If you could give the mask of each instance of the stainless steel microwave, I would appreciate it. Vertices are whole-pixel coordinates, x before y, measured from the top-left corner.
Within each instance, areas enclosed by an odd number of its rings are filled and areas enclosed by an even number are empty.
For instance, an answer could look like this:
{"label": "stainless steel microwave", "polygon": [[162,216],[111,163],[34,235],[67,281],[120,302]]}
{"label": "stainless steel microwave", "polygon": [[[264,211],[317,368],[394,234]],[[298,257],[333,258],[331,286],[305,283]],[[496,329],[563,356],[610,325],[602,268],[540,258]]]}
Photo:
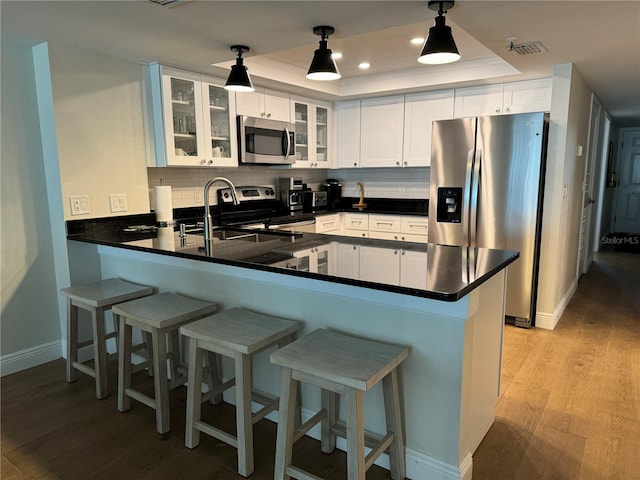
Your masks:
{"label": "stainless steel microwave", "polygon": [[238,116],[239,157],[241,163],[248,164],[293,164],[295,160],[295,125],[291,123],[268,119],[243,116]]}

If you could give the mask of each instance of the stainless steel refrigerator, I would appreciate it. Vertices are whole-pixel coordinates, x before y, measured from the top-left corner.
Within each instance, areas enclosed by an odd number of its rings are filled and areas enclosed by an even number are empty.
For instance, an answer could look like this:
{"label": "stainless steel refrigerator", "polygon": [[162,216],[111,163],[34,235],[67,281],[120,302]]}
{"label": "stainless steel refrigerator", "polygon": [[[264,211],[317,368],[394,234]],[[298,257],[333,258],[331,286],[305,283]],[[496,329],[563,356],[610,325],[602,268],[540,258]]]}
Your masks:
{"label": "stainless steel refrigerator", "polygon": [[543,112],[437,121],[433,123],[432,151],[430,176],[429,227],[429,243],[516,250],[520,252],[520,258],[509,267],[507,277],[506,321],[526,328],[535,324],[545,165],[548,124],[548,115]]}

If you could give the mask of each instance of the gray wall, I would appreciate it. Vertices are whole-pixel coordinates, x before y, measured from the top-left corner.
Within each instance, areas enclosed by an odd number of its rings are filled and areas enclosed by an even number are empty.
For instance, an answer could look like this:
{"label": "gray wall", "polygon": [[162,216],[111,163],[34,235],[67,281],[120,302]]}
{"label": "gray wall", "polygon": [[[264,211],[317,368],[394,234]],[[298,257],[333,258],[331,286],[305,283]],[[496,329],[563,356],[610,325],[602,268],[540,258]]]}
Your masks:
{"label": "gray wall", "polygon": [[11,372],[12,354],[26,350],[39,350],[47,358],[60,356],[60,338],[59,311],[45,174],[44,159],[37,102],[32,46],[2,36],[1,49],[1,95],[2,99],[1,122],[1,246],[0,250],[1,272],[1,331],[0,354],[3,375]]}

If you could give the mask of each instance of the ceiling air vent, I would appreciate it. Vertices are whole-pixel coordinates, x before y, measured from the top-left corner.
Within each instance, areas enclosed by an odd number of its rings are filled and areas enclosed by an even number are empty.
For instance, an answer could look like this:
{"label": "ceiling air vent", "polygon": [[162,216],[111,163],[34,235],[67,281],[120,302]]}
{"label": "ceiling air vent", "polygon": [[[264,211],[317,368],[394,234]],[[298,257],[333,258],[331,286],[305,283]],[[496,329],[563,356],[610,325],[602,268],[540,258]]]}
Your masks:
{"label": "ceiling air vent", "polygon": [[508,50],[518,55],[528,55],[547,52],[547,50],[541,42],[537,41],[519,44],[515,44],[515,38],[508,38]]}
{"label": "ceiling air vent", "polygon": [[178,6],[182,4],[190,2],[192,0],[149,0],[150,2],[161,6],[168,7],[173,7]]}

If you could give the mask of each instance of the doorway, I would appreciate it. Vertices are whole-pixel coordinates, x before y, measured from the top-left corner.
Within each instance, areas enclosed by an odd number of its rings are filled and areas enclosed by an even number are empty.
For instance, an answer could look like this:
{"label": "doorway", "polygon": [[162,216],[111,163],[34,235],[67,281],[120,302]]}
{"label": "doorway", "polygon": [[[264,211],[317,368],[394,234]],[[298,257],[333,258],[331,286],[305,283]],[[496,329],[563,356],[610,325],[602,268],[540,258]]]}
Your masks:
{"label": "doorway", "polygon": [[621,142],[619,150],[620,154],[619,182],[617,189],[614,223],[614,232],[621,233],[640,233],[640,128],[631,128],[629,129],[621,129],[620,134]]}

